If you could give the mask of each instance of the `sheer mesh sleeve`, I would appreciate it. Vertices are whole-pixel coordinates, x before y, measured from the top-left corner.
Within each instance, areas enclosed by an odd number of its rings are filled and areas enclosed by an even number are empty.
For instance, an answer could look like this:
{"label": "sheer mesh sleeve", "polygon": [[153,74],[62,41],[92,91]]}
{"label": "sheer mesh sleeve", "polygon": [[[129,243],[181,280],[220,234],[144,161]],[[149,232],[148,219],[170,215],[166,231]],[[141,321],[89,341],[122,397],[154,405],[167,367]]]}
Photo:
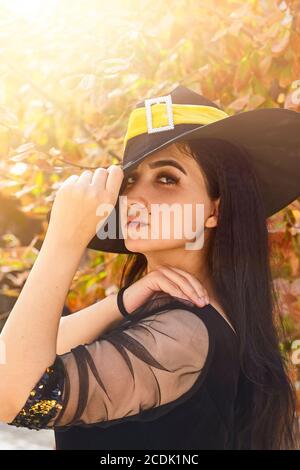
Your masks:
{"label": "sheer mesh sleeve", "polygon": [[138,416],[143,412],[172,402],[187,392],[199,377],[207,359],[209,348],[209,334],[204,322],[198,315],[183,307],[185,302],[181,299],[176,303],[175,298],[164,294],[156,297],[147,308],[138,309],[114,329],[100,337],[92,343],[78,346],[63,355],[57,355],[54,363],[45,372],[30,394],[23,408],[10,424],[34,429],[68,427],[72,425],[88,425],[98,423],[114,423],[130,416]]}

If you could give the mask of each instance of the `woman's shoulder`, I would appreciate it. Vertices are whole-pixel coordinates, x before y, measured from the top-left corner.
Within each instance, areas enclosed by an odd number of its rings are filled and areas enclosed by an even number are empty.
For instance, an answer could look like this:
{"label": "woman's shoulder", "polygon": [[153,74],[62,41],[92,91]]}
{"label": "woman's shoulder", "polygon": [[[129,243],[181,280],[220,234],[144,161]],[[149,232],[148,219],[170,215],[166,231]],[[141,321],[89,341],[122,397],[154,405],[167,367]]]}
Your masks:
{"label": "woman's shoulder", "polygon": [[224,393],[236,387],[240,371],[240,366],[238,350],[239,346],[238,336],[225,316],[223,310],[219,311],[215,302],[207,304],[202,308],[190,301],[163,293],[158,293],[154,298],[143,305],[134,321],[142,329],[145,320],[145,327],[148,321],[152,331],[162,331],[166,338],[172,338],[178,345],[177,351],[185,352],[189,349],[190,363],[195,363],[201,371],[193,388],[193,393],[205,383],[212,384],[213,389],[219,383]]}
{"label": "woman's shoulder", "polygon": [[132,312],[129,317],[124,318],[116,327],[102,335],[99,339],[114,340],[125,332],[126,341],[133,343],[135,339],[139,340],[143,345],[151,336],[156,344],[165,345],[171,350],[172,343],[184,355],[188,350],[192,362],[201,366],[205,365],[204,369],[207,371],[213,361],[217,361],[219,365],[228,366],[230,361],[232,369],[238,369],[237,359],[238,355],[238,345],[237,336],[227,319],[212,304],[208,304],[201,308],[191,301],[181,298],[172,296],[162,291],[158,291],[139,307]]}
{"label": "woman's shoulder", "polygon": [[[140,318],[142,319],[144,314],[151,322],[156,321],[160,322],[164,321],[167,330],[173,323],[180,332],[177,335],[185,346],[187,345],[187,336],[191,339],[189,345],[197,350],[197,344],[205,347],[207,354],[207,361],[210,365],[214,357],[221,364],[228,366],[230,361],[232,368],[239,370],[238,353],[239,342],[237,334],[223,309],[214,301],[202,307],[199,306],[190,301],[163,293],[158,293],[155,298],[146,303],[141,309]],[[135,321],[139,322],[138,314]]]}
{"label": "woman's shoulder", "polygon": [[119,324],[116,328],[121,330],[130,329],[135,326],[140,327],[151,325],[153,327],[164,324],[166,331],[178,330],[176,337],[181,339],[184,345],[188,339],[191,342],[198,342],[204,344],[209,344],[209,357],[214,349],[215,342],[224,349],[224,354],[226,348],[232,349],[236,349],[237,345],[237,335],[232,325],[229,321],[223,310],[215,301],[206,305],[202,308],[188,300],[170,295],[162,291],[158,291],[149,299],[134,311]]}
{"label": "woman's shoulder", "polygon": [[219,326],[223,325],[226,329],[230,329],[233,335],[237,336],[236,332],[232,324],[228,318],[220,304],[215,300],[211,300],[211,302],[203,307],[199,307],[191,301],[182,298],[176,297],[160,291],[156,293],[131,314],[128,320],[130,322],[134,322],[152,315],[160,315],[167,312],[174,312],[179,310],[194,313],[195,316],[201,319],[210,318],[208,326],[215,324]]}

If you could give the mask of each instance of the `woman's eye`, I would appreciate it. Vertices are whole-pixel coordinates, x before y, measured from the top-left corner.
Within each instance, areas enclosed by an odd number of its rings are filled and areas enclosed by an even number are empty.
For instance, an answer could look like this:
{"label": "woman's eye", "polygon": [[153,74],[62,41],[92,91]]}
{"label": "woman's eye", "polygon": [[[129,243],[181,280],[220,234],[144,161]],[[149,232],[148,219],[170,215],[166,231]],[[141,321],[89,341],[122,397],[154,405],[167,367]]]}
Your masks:
{"label": "woman's eye", "polygon": [[161,184],[165,185],[174,185],[178,182],[179,178],[171,176],[172,175],[164,174],[159,174],[158,177],[159,179],[163,178],[168,181]]}
{"label": "woman's eye", "polygon": [[130,182],[130,180],[129,182],[130,178],[134,178],[131,176],[132,177],[129,176],[126,181],[126,185],[131,183]]}
{"label": "woman's eye", "polygon": [[[161,181],[161,184],[166,186],[167,185],[176,185],[179,180],[179,178],[169,175],[165,173],[161,173],[157,175],[157,179],[159,180],[163,179],[166,181]],[[127,186],[131,184],[134,183],[135,177],[133,176],[129,176],[124,183],[126,187]],[[130,180],[133,179],[133,181]]]}

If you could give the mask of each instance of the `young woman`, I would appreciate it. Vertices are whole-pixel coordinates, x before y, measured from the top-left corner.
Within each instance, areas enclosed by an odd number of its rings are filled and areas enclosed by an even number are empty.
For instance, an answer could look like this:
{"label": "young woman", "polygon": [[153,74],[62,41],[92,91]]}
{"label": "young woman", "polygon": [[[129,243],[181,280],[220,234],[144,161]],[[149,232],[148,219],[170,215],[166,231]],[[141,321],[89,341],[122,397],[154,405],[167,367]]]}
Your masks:
{"label": "young woman", "polygon": [[[287,372],[287,365],[280,353],[275,302],[270,271],[266,211],[292,199],[282,187],[281,199],[270,198],[267,205],[260,188],[260,183],[251,163],[251,156],[243,147],[227,140],[202,136],[192,140],[176,139],[136,160],[125,178],[120,168],[113,166],[107,171],[102,169],[67,178],[56,196],[46,237],[36,262],[1,334],[6,351],[6,360],[0,367],[1,420],[17,426],[26,426],[34,429],[54,428],[58,449],[294,449],[299,445],[294,391]],[[93,235],[99,218],[95,214],[99,202],[115,205],[118,193],[128,198],[128,237],[110,250],[131,253],[124,270],[119,295],[111,295],[82,311],[60,319],[60,315],[70,283],[86,245]],[[153,227],[155,204],[191,208],[186,220],[179,210],[179,218],[170,219],[170,236],[164,237],[165,217]],[[176,229],[186,226],[203,237],[203,246],[191,249],[185,232],[177,239]],[[197,217],[197,204],[203,207],[201,224]],[[153,238],[152,228],[159,229]],[[140,216],[134,211],[139,206]]]}

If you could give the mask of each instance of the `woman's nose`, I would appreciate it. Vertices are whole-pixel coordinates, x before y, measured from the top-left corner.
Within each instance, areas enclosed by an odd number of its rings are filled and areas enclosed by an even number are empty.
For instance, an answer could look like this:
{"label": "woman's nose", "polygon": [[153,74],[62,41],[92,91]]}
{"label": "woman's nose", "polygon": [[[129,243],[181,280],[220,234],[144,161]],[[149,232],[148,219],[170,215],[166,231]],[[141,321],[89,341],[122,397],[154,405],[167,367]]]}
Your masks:
{"label": "woman's nose", "polygon": [[142,202],[141,200],[136,200],[129,198],[128,198],[127,202],[128,210],[127,212],[129,217],[137,217],[142,216],[142,215],[147,213],[148,211],[148,206],[146,202]]}

